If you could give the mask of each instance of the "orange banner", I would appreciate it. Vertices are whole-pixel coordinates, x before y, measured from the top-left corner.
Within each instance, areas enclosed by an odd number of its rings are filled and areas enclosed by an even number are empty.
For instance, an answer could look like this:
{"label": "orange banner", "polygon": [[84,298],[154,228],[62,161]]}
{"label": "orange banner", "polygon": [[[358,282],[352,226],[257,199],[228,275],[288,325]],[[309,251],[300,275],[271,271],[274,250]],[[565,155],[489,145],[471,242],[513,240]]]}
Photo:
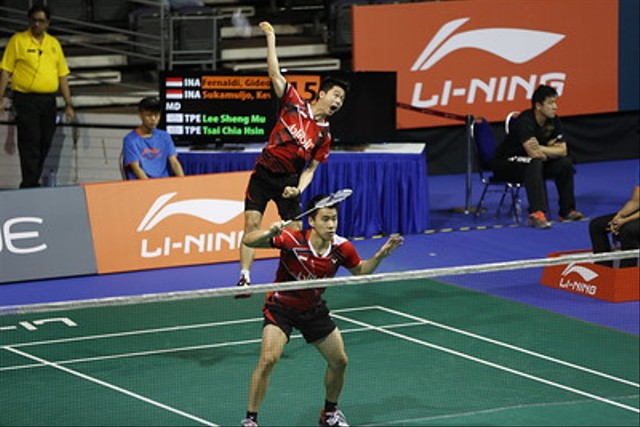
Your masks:
{"label": "orange banner", "polygon": [[[243,234],[244,194],[251,172],[228,173],[148,180],[85,184],[85,191],[99,274],[125,271],[235,261],[239,259],[239,249]],[[275,207],[270,204],[262,223],[266,227],[279,219]],[[256,258],[271,258],[279,256],[277,250],[256,250]]]}
{"label": "orange banner", "polygon": [[[640,300],[640,267],[615,268],[591,263],[572,263],[568,264],[548,266],[544,268],[540,284],[554,288],[611,302],[624,302]],[[551,258],[561,257],[565,255],[569,255],[590,252],[590,250],[580,250],[578,251],[557,252],[547,255]]]}
{"label": "orange banner", "polygon": [[[531,94],[540,83],[555,86],[560,96],[558,113],[562,116],[618,111],[618,1],[592,0],[585,2],[570,0],[547,1],[531,0],[508,1],[500,0],[475,0],[358,6],[353,7],[353,42],[354,70],[359,71],[396,71],[398,79],[397,100],[415,107],[464,115],[484,116],[491,121],[503,120],[509,111],[529,109]],[[461,124],[450,119],[399,109],[397,119],[398,129]]]}

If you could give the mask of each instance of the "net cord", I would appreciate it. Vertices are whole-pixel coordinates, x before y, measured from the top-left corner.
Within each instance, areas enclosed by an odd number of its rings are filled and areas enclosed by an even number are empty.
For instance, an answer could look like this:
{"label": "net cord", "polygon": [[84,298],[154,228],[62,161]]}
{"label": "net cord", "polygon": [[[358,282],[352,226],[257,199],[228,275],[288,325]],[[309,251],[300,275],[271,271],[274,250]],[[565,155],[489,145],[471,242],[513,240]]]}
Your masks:
{"label": "net cord", "polygon": [[0,306],[0,316],[19,314],[25,314],[96,307],[174,301],[201,298],[234,296],[238,294],[257,294],[275,291],[301,290],[312,288],[329,288],[337,286],[371,284],[394,281],[428,279],[438,277],[525,269],[584,262],[592,263],[598,261],[606,261],[629,258],[640,258],[640,250],[627,250],[595,254],[589,252],[544,258],[435,268],[363,275],[301,281],[261,284],[253,285],[249,287],[228,287],[183,291],[88,299],[68,301],[4,306]]}

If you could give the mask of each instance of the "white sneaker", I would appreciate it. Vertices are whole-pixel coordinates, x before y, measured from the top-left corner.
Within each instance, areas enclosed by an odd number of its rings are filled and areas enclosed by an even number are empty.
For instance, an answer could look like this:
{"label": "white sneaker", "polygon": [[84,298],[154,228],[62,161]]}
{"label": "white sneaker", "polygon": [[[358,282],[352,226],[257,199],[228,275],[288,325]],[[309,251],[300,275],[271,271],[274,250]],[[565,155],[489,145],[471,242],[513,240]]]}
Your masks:
{"label": "white sneaker", "polygon": [[[250,279],[249,281],[246,277],[246,276],[242,275],[236,284],[237,287],[247,287],[251,285]],[[237,299],[242,298],[246,298],[251,297],[252,294],[237,294],[233,296]]]}
{"label": "white sneaker", "polygon": [[241,427],[258,427],[258,424],[253,420],[249,418],[246,418],[241,421]]}
{"label": "white sneaker", "polygon": [[350,427],[349,426],[344,415],[340,410],[336,409],[335,411],[328,411],[322,410],[319,422],[320,427],[321,426],[346,427]]}

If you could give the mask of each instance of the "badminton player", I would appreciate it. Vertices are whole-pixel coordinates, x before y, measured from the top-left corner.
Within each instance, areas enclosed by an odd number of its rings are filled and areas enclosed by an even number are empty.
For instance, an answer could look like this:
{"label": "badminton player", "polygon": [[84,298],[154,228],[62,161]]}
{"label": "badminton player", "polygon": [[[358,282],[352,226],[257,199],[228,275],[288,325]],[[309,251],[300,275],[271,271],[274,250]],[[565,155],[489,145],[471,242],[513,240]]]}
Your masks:
{"label": "badminton player", "polygon": [[[300,213],[300,195],[311,182],[319,164],[326,161],[329,155],[332,140],[327,119],[342,107],[348,87],[346,83],[332,78],[325,78],[320,85],[317,99],[312,104],[302,99],[293,85],[289,84],[280,71],[278,59],[276,55],[276,38],[273,27],[267,22],[263,22],[259,24],[266,38],[268,72],[274,92],[280,101],[281,108],[277,122],[271,132],[268,143],[258,158],[247,188],[245,198],[244,233],[248,234],[260,228],[263,216],[267,204],[271,199],[276,203],[280,217],[285,220],[293,218]],[[240,276],[237,286],[250,286],[250,270],[254,257],[254,250],[241,244],[240,253]],[[298,229],[302,228],[300,221],[294,221],[290,227]]]}
{"label": "badminton player", "polygon": [[[329,311],[322,297],[324,288],[271,292],[267,294],[263,308],[264,316],[260,357],[251,379],[246,417],[242,422],[243,427],[258,427],[258,410],[267,390],[270,376],[288,341],[293,328],[299,329],[306,341],[315,346],[327,362],[325,378],[326,396],[319,422],[320,426],[348,426],[345,416],[337,407],[338,399],[344,383],[347,358],[341,333],[329,315]],[[280,248],[280,258],[276,276],[276,282],[317,279],[334,277],[339,266],[344,266],[354,275],[371,274],[384,259],[403,243],[403,238],[399,236],[389,238],[371,258],[362,261],[353,245],[346,239],[337,235],[338,211],[337,204],[312,211],[307,218],[311,229],[303,231],[284,228],[283,222],[274,223],[268,230],[255,230],[245,235],[242,242],[253,248]],[[325,196],[316,196],[309,203],[309,210]]]}

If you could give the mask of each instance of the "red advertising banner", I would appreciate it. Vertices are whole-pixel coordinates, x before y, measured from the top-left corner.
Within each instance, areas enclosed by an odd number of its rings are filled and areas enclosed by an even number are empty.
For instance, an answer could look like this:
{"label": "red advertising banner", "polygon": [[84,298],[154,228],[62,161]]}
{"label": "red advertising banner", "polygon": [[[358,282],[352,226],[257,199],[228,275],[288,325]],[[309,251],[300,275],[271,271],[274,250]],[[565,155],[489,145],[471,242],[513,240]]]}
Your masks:
{"label": "red advertising banner", "polygon": [[[602,300],[613,302],[624,302],[640,300],[640,267],[615,268],[591,263],[572,263],[568,264],[548,266],[544,268],[541,280],[542,285]],[[547,255],[552,258],[580,253],[591,252],[588,250],[557,252]]]}
{"label": "red advertising banner", "polygon": [[[85,189],[91,229],[95,248],[98,273],[106,273],[232,261],[239,260],[239,248],[243,237],[244,215],[244,194],[251,172],[227,173],[147,180],[86,184]],[[262,223],[267,226],[278,220],[275,207],[270,204]],[[256,258],[271,258],[279,256],[277,250],[256,250]]]}
{"label": "red advertising banner", "polygon": [[[592,0],[585,2],[570,0],[521,0],[515,1],[493,0],[474,0],[357,6],[353,6],[353,56],[355,71],[397,71],[397,101],[414,107],[465,115],[483,116],[491,121],[503,120],[509,111],[529,109],[531,94],[540,83],[555,86],[560,96],[558,113],[562,116],[618,111],[618,1]],[[460,124],[450,119],[399,109],[397,113],[398,129]]]}

